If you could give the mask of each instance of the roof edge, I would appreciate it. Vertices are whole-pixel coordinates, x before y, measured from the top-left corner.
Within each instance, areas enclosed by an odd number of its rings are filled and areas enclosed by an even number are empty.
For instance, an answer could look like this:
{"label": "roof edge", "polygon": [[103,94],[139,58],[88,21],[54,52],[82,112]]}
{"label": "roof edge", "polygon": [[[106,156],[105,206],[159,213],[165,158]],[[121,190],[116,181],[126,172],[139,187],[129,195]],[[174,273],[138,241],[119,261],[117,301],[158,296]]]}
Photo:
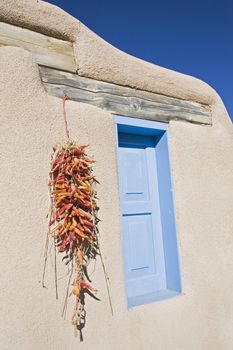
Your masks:
{"label": "roof edge", "polygon": [[192,101],[207,105],[210,105],[220,98],[213,88],[204,82],[196,78],[164,68],[131,56],[114,47],[105,41],[89,29],[78,20],[56,6],[43,1],[31,0],[0,0],[0,21],[23,27],[40,33],[60,39],[69,41],[73,43],[75,58],[78,63],[78,75],[134,88],[173,97]]}

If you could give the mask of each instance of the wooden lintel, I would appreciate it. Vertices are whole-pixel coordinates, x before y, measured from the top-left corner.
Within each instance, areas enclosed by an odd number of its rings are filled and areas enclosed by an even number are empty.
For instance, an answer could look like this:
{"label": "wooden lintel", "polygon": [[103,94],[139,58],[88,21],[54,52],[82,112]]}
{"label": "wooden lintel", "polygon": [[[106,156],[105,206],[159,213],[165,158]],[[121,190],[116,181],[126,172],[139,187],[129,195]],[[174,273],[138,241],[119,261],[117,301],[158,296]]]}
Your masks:
{"label": "wooden lintel", "polygon": [[116,114],[166,122],[176,119],[201,124],[211,124],[211,114],[207,107],[197,103],[182,100],[153,93],[138,90],[113,84],[95,80],[78,76],[79,75],[44,67],[40,67],[41,77],[44,85],[48,93],[54,96],[63,97],[66,93],[71,100],[91,104]]}

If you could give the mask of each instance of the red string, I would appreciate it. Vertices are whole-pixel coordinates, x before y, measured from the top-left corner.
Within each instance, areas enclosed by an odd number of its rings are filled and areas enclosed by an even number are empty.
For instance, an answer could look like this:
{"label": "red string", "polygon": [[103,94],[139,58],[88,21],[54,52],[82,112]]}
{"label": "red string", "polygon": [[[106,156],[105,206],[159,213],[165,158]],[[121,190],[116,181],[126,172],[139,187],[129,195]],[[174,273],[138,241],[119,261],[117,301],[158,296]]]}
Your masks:
{"label": "red string", "polygon": [[68,95],[64,95],[62,100],[63,106],[64,121],[65,125],[65,130],[67,138],[68,140],[69,138],[69,134],[67,120],[66,110],[65,106],[65,102],[69,99]]}

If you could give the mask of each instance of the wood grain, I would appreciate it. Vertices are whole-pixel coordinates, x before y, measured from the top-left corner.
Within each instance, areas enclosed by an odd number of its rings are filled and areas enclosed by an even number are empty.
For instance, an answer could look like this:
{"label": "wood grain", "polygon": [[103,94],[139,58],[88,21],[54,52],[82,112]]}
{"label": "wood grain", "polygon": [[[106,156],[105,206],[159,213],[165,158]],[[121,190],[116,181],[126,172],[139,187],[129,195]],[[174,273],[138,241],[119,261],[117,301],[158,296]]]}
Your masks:
{"label": "wood grain", "polygon": [[185,120],[193,123],[206,124],[211,124],[211,114],[207,107],[194,102],[186,101],[161,95],[138,90],[117,85],[78,76],[77,74],[73,74],[45,67],[40,67],[41,77],[47,92],[53,96],[62,97],[67,94],[71,100],[91,104],[116,114],[166,122],[170,120]]}

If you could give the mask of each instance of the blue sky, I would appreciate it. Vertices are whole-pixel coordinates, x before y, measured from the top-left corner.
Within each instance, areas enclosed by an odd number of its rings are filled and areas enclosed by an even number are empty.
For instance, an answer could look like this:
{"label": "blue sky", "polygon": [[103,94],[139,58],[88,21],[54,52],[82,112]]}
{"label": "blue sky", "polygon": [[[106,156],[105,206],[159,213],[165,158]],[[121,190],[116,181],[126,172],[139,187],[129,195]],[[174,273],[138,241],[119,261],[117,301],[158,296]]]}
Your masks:
{"label": "blue sky", "polygon": [[141,1],[133,0],[121,0],[115,1],[97,0],[51,0],[50,2],[62,8],[74,16],[107,41],[118,48],[130,54],[158,65],[200,78],[212,86],[221,96],[233,121],[233,0],[197,0],[193,1],[173,0],[145,0]]}

